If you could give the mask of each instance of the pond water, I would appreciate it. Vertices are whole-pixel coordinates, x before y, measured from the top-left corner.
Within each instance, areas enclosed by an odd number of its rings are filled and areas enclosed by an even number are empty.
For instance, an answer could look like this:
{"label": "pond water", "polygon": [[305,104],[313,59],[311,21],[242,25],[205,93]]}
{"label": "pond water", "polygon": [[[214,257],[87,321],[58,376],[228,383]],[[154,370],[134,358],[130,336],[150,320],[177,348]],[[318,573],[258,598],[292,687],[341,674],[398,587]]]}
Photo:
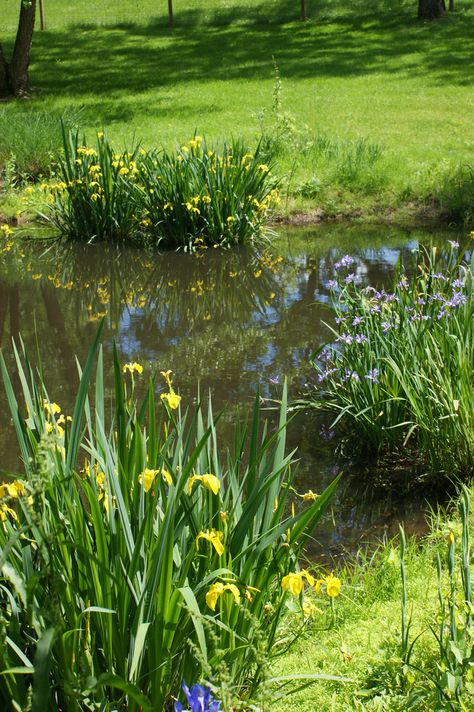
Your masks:
{"label": "pond water", "polygon": [[[308,357],[317,346],[330,339],[331,308],[328,281],[333,277],[333,264],[346,253],[355,257],[359,282],[380,285],[390,280],[399,257],[406,258],[418,244],[447,239],[450,235],[376,227],[328,226],[310,230],[282,231],[267,249],[208,250],[196,255],[180,253],[163,254],[95,245],[86,245],[4,242],[0,258],[0,344],[13,372],[12,339],[22,338],[34,363],[39,351],[49,395],[70,413],[78,382],[75,355],[82,364],[101,318],[106,317],[103,338],[105,366],[110,379],[112,346],[115,339],[122,361],[139,361],[148,373],[171,369],[185,404],[210,391],[216,411],[224,406],[223,437],[229,437],[238,411],[250,409],[258,386],[263,398],[277,398],[283,378],[287,376],[292,398],[301,396],[315,379]],[[352,467],[347,453],[344,461],[336,457],[334,442],[328,439],[329,423],[319,414],[299,414],[290,426],[289,446],[297,446],[300,460],[297,483],[301,490],[320,491],[344,465],[349,470],[332,504],[332,510],[315,534],[325,555],[395,534],[401,520],[410,532],[423,529],[426,507],[424,491],[409,493],[374,488],[366,473]],[[18,454],[3,389],[0,393],[0,470],[19,470]]]}

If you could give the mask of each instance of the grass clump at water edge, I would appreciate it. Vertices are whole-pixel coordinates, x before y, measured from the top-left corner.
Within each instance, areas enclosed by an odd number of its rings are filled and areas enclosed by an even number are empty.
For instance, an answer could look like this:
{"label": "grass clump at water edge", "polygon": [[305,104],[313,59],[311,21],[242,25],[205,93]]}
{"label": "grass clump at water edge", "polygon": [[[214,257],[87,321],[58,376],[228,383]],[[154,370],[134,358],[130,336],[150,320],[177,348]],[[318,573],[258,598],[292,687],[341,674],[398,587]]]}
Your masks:
{"label": "grass clump at water edge", "polygon": [[262,235],[266,216],[279,199],[269,166],[260,161],[258,146],[254,153],[249,152],[239,140],[221,148],[208,146],[201,137],[196,136],[174,153],[136,148],[131,152],[116,152],[102,131],[97,133],[96,148],[88,147],[77,132],[64,132],[64,155],[58,158],[58,181],[43,185],[47,201],[41,216],[62,234],[72,239],[89,240],[130,241],[167,247],[196,248],[206,246],[229,246],[250,241]]}
{"label": "grass clump at water edge", "polygon": [[343,425],[371,450],[381,456],[388,452],[411,458],[432,476],[469,476],[472,472],[474,456],[474,402],[472,388],[474,367],[473,310],[473,267],[458,256],[460,246],[452,240],[449,250],[443,254],[434,249],[429,252],[419,250],[414,254],[411,276],[400,266],[391,291],[359,287],[355,261],[349,254],[335,265],[335,277],[329,285],[333,292],[336,312],[335,342],[320,349],[314,355],[318,384],[316,404],[336,414],[335,424]]}

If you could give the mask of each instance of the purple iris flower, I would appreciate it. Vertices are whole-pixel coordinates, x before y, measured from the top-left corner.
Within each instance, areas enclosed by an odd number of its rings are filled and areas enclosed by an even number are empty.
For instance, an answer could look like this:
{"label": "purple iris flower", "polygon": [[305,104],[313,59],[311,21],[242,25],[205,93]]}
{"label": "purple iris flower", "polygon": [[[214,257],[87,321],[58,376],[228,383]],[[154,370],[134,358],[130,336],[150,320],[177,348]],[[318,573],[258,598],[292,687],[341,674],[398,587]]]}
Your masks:
{"label": "purple iris flower", "polygon": [[[182,687],[186,697],[190,709],[185,712],[219,712],[219,707],[220,703],[216,700],[212,700],[210,688],[195,684],[189,689],[184,681]],[[181,702],[177,701],[174,704],[175,712],[183,712],[183,706]]]}
{"label": "purple iris flower", "polygon": [[379,373],[379,369],[375,368],[370,371],[364,376],[365,379],[370,380],[374,383],[379,383],[378,377]]}
{"label": "purple iris flower", "polygon": [[338,284],[336,280],[335,280],[332,279],[328,281],[327,286],[329,289],[333,290],[337,288]]}
{"label": "purple iris flower", "polygon": [[451,246],[454,249],[459,247],[459,243],[456,241],[452,240],[448,240],[448,242]]}
{"label": "purple iris flower", "polygon": [[363,323],[363,319],[361,317],[357,316],[353,318],[352,325],[352,326],[356,326],[362,323]]}
{"label": "purple iris flower", "polygon": [[356,280],[356,275],[355,273],[351,273],[345,277],[344,282],[347,284],[354,283]]}
{"label": "purple iris flower", "polygon": [[353,258],[349,255],[344,255],[346,256],[342,257],[340,261],[335,263],[333,268],[337,271],[343,267],[348,267],[354,263],[354,258]]}

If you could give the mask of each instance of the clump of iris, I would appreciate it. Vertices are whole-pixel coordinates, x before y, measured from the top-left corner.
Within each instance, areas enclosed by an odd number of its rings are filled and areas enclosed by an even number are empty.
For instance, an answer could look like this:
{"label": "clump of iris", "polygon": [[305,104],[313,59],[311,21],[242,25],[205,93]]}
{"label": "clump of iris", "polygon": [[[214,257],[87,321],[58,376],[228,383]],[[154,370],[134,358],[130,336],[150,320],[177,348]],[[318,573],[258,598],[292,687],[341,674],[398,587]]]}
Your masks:
{"label": "clump of iris", "polygon": [[196,684],[189,689],[184,681],[182,687],[189,706],[187,710],[184,710],[182,702],[176,701],[174,704],[174,708],[175,712],[219,712],[220,708],[220,704],[217,700],[213,700],[211,696],[211,691],[209,687]]}

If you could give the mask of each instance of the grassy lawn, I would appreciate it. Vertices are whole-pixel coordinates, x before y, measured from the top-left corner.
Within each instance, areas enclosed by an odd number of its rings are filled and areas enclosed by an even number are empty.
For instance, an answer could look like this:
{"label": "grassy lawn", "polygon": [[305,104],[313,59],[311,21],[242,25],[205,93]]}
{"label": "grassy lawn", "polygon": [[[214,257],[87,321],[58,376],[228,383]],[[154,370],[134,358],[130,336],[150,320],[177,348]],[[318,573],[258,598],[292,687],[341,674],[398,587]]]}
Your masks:
{"label": "grassy lawn", "polygon": [[[3,107],[4,121],[15,121],[17,112],[36,108],[59,114],[68,109],[80,109],[79,123],[86,131],[106,127],[113,141],[129,143],[135,138],[147,146],[179,144],[197,132],[215,140],[237,134],[254,143],[262,130],[280,138],[277,154],[280,172],[285,175],[294,204],[355,207],[365,202],[390,204],[425,196],[460,164],[474,163],[474,100],[470,83],[474,68],[474,51],[470,40],[474,32],[474,2],[458,3],[457,12],[434,24],[417,21],[415,2],[402,2],[389,13],[382,3],[357,3],[342,11],[339,2],[309,8],[311,19],[306,24],[298,21],[299,8],[274,2],[188,4],[185,9],[175,4],[175,29],[168,29],[165,8],[145,0],[137,7],[122,0],[98,4],[88,1],[71,4],[50,0],[46,5],[47,30],[35,34],[30,75],[39,92],[28,105],[8,104]],[[2,10],[7,23],[6,50],[14,38],[17,4],[9,1]],[[280,105],[274,110],[275,62],[281,77]]]}

